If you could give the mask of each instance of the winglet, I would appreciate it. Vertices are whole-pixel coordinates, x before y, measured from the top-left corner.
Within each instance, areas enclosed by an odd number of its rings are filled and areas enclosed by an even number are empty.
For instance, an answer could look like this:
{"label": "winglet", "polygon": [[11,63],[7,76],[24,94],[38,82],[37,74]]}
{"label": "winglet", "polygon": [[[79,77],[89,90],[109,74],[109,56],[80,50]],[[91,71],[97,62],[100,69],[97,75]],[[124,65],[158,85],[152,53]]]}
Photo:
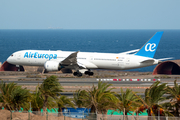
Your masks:
{"label": "winglet", "polygon": [[135,55],[147,57],[153,58],[157,48],[160,40],[162,36],[163,32],[163,31],[159,32],[155,32],[157,33],[153,36],[151,38],[137,53],[135,53]]}

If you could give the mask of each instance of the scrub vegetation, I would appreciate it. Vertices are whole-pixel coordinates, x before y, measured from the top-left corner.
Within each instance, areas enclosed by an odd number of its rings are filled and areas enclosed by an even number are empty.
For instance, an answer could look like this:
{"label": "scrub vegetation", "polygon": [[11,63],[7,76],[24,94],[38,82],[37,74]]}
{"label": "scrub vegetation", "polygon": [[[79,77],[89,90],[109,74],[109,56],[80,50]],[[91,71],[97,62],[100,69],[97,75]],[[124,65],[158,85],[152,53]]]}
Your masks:
{"label": "scrub vegetation", "polygon": [[[68,97],[58,94],[63,91],[63,88],[59,82],[56,76],[52,75],[52,76],[46,78],[42,84],[37,86],[35,91],[31,93],[30,91],[25,88],[23,88],[14,83],[6,83],[2,81],[0,84],[0,99],[1,107],[3,107],[7,110],[20,110],[22,107],[25,111],[30,109],[30,101],[31,103],[31,110],[36,111],[40,111],[41,107],[45,112],[48,107],[48,109],[57,108],[59,112],[62,112],[62,108],[71,107],[76,108],[80,108],[84,107],[87,108],[91,108],[91,113],[106,114],[109,109],[123,112],[124,116],[128,114],[126,113],[133,114],[129,111],[134,111],[134,113],[140,113],[147,110],[148,116],[158,116],[159,114],[162,116],[174,116],[179,117],[180,101],[180,86],[174,80],[174,87],[169,87],[166,83],[162,83],[159,81],[153,83],[150,87],[145,90],[144,97],[138,96],[133,90],[129,89],[125,91],[119,88],[119,93],[113,92],[109,87],[113,85],[99,81],[97,86],[93,85],[90,89],[84,90],[78,89],[73,99],[68,98]],[[167,94],[166,97],[163,95]],[[124,118],[127,119],[129,118]]]}

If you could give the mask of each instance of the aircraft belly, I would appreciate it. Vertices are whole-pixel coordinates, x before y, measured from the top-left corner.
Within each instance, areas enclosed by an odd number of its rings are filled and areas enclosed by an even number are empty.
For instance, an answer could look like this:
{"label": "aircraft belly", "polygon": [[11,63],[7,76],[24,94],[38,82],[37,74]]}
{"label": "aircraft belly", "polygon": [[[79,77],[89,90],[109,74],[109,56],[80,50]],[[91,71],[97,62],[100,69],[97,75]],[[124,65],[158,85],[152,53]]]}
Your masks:
{"label": "aircraft belly", "polygon": [[118,69],[116,70],[121,69],[122,69],[119,65],[119,63],[117,61],[113,62],[109,62],[108,60],[107,62],[101,61],[97,61],[99,62],[94,62],[95,65],[100,69]]}
{"label": "aircraft belly", "polygon": [[85,68],[91,69],[95,69],[98,68],[96,65],[89,61],[85,60],[79,60],[77,61],[79,66],[81,66]]}
{"label": "aircraft belly", "polygon": [[20,65],[34,66],[44,66],[44,63],[48,60],[44,59],[45,60],[41,59],[29,58],[28,60],[28,58],[24,58],[20,63]]}

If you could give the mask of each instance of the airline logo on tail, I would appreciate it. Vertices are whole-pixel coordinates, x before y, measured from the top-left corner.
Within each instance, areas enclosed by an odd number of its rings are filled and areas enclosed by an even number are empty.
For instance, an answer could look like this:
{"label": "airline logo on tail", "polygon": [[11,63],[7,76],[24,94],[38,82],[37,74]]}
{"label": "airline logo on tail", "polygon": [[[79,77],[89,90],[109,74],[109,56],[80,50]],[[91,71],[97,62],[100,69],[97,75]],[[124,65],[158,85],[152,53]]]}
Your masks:
{"label": "airline logo on tail", "polygon": [[145,51],[149,51],[152,52],[156,50],[156,48],[155,50],[156,44],[154,43],[150,44],[152,43],[148,43],[147,45],[146,43],[145,50]]}
{"label": "airline logo on tail", "polygon": [[153,58],[159,43],[162,36],[163,32],[158,32],[152,37],[151,38],[135,55],[146,57],[148,57]]}

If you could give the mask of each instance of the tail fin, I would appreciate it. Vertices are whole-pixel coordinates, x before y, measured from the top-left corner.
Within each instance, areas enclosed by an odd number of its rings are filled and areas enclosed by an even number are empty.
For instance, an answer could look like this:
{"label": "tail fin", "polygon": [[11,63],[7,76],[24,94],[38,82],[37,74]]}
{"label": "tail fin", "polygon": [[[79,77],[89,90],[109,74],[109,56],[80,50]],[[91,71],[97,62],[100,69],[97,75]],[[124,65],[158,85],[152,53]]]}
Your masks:
{"label": "tail fin", "polygon": [[142,48],[136,53],[135,54],[135,55],[147,57],[153,58],[157,48],[160,40],[162,36],[163,32],[163,31],[159,32],[155,32],[157,33],[153,36],[151,38],[147,43],[146,41],[146,45],[145,43]]}

